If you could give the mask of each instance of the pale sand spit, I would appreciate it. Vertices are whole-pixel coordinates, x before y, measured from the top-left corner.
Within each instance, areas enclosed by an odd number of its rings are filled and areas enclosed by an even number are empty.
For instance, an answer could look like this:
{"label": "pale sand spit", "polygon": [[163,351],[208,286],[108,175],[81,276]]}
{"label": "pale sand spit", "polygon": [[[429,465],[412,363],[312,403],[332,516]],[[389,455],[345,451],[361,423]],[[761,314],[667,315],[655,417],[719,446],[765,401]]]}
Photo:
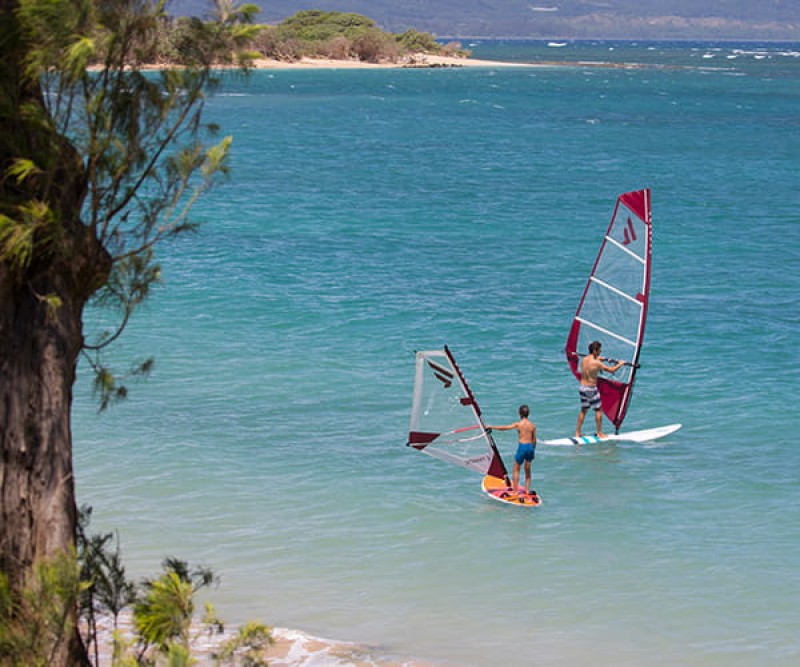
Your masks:
{"label": "pale sand spit", "polygon": [[256,69],[377,69],[402,68],[431,68],[464,67],[530,67],[530,64],[480,60],[462,57],[421,54],[414,54],[393,62],[371,63],[352,59],[344,60],[306,57],[292,62],[270,59],[258,59],[253,62]]}

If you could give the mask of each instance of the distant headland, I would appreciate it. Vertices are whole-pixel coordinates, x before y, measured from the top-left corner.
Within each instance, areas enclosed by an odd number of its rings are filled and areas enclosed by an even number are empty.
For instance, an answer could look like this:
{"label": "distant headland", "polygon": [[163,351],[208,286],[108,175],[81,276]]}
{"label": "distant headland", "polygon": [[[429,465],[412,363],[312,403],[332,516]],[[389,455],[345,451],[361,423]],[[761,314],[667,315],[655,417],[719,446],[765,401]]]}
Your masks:
{"label": "distant headland", "polygon": [[[249,63],[258,68],[348,67],[449,67],[466,65],[471,53],[455,41],[442,44],[432,34],[409,29],[401,33],[393,33],[381,30],[371,18],[354,13],[314,10],[302,10],[276,24],[253,25],[248,32],[249,37],[242,50],[247,53]],[[181,51],[182,37],[189,22],[198,19],[189,17],[164,16],[162,31],[157,43],[151,46],[146,67],[168,67],[182,62]]]}

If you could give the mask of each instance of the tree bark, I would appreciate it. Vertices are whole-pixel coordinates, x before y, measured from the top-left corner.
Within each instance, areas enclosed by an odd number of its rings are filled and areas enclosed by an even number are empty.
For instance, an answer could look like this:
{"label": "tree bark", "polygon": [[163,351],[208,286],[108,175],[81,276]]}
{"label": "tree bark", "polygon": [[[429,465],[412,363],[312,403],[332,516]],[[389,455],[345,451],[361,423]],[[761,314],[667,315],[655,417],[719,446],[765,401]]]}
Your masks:
{"label": "tree bark", "polygon": [[[81,320],[79,304],[64,304],[54,318],[31,289],[9,290],[9,280],[0,273],[0,433],[2,440],[2,458],[0,468],[0,566],[9,578],[12,590],[18,592],[29,581],[34,563],[70,550],[75,544],[76,507],[72,463],[72,442],[70,428],[70,414],[76,362],[81,344]],[[78,636],[72,633],[56,651],[54,665],[87,664]],[[74,608],[66,615],[75,624],[77,617]],[[49,290],[55,286],[40,285]]]}
{"label": "tree bark", "polygon": [[[29,201],[44,201],[57,218],[58,242],[34,238],[33,261],[22,271],[0,255],[0,568],[7,576],[14,595],[30,582],[35,562],[50,560],[75,548],[76,511],[72,461],[71,412],[73,382],[82,345],[82,311],[92,293],[109,274],[110,257],[79,219],[87,186],[82,161],[72,145],[49,126],[20,111],[27,105],[44,109],[41,89],[22,75],[25,45],[14,15],[16,0],[0,0],[0,213],[14,218],[17,205]],[[57,642],[50,665],[89,665],[76,625],[78,609],[66,609],[65,614],[75,629]],[[32,159],[48,177],[19,183],[4,173],[16,158]],[[55,295],[61,304],[55,307],[43,297]]]}

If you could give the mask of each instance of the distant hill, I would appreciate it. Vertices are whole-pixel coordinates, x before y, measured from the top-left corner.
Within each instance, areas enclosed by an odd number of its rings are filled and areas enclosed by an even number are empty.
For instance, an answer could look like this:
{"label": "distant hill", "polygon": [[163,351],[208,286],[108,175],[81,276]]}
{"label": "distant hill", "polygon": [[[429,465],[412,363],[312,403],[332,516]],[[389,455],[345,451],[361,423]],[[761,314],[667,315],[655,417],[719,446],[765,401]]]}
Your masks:
{"label": "distant hill", "polygon": [[[485,37],[596,39],[630,39],[767,40],[800,41],[800,0],[251,0],[263,8],[258,22],[276,23],[303,9],[314,9],[360,13],[376,21],[383,30],[401,32],[410,28],[452,38]],[[207,14],[212,4],[209,0],[167,0],[167,10],[172,14],[201,16]]]}

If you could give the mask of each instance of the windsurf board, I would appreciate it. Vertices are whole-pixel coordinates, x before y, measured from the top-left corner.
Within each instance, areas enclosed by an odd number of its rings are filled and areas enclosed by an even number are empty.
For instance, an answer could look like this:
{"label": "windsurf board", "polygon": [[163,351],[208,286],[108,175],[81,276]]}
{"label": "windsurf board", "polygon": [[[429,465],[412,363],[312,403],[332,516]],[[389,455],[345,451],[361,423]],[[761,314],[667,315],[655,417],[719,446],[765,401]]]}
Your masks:
{"label": "windsurf board", "polygon": [[535,507],[541,505],[541,499],[533,489],[529,495],[525,493],[524,487],[519,486],[517,493],[510,489],[503,480],[487,474],[483,479],[482,484],[482,490],[491,498],[500,502],[517,506],[528,507]]}
{"label": "windsurf board", "polygon": [[602,438],[595,435],[584,435],[578,438],[574,437],[561,438],[550,440],[539,440],[539,444],[561,446],[593,444],[619,442],[631,442],[642,443],[654,441],[669,435],[679,430],[683,424],[670,424],[670,425],[635,431],[624,432],[617,434],[607,434],[607,437]]}

